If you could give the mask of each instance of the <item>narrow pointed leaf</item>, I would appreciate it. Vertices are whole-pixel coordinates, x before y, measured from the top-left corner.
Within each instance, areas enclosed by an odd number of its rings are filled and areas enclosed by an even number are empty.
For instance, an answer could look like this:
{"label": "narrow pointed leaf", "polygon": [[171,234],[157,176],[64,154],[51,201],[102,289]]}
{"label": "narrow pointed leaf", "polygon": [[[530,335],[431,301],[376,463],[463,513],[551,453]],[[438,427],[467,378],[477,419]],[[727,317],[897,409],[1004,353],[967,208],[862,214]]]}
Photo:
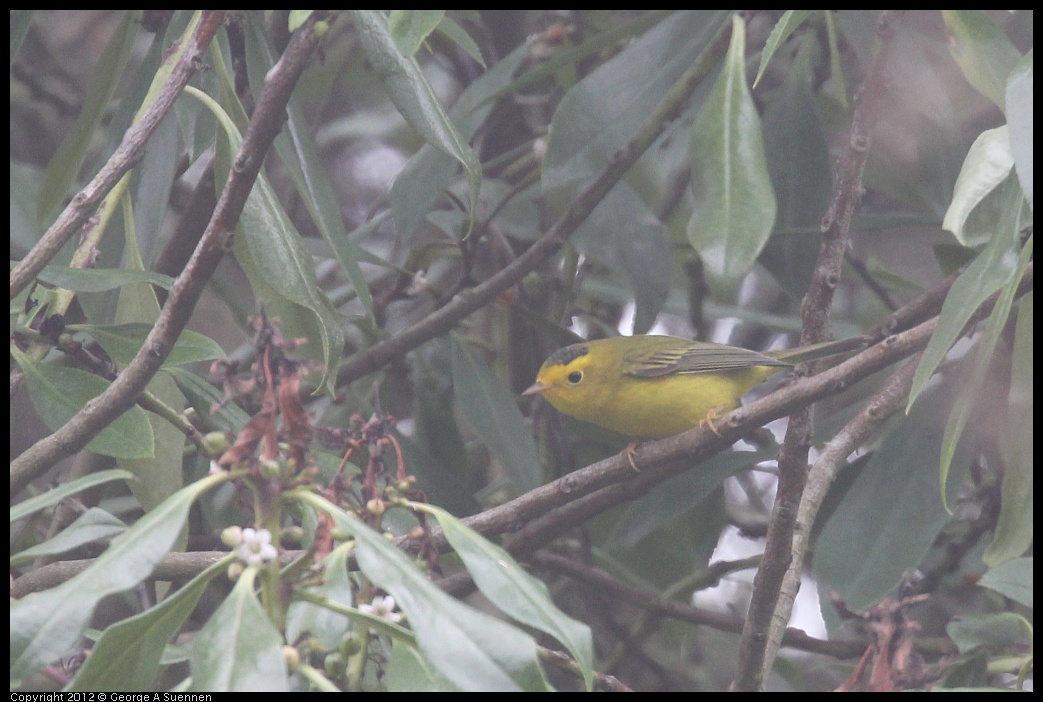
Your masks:
{"label": "narrow pointed leaf", "polygon": [[767,241],[775,222],[776,201],[767,167],[759,117],[746,81],[745,62],[745,24],[737,15],[733,20],[732,38],[725,65],[714,89],[692,127],[692,188],[695,201],[688,225],[688,239],[701,257],[712,282],[726,286],[734,285],[750,268]]}
{"label": "narrow pointed leaf", "polygon": [[108,549],[85,570],[61,585],[46,591],[32,593],[11,603],[10,613],[11,633],[11,660],[10,675],[14,678],[23,677],[66,654],[78,640],[89,623],[95,608],[103,598],[127,590],[147,578],[179,537],[192,504],[203,493],[227,479],[227,474],[210,476],[183,488],[139,520],[136,524],[114,540]]}

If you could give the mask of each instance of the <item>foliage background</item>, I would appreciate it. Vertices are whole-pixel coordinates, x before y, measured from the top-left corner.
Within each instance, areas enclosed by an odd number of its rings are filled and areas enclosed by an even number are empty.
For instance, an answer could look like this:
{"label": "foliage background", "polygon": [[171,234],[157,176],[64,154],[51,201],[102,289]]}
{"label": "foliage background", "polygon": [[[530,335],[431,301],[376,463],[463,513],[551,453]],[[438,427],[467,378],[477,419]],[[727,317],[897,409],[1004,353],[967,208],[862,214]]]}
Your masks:
{"label": "foliage background", "polygon": [[[27,689],[115,689],[100,667],[133,669],[139,688],[570,689],[593,685],[651,690],[1014,687],[1031,679],[1032,503],[1032,12],[766,13],[598,11],[356,12],[317,17],[304,12],[231,15],[195,64],[188,88],[148,136],[131,176],[90,208],[33,286],[12,284],[12,683]],[[863,334],[873,344],[819,412],[812,441],[823,457],[794,498],[828,488],[810,536],[803,593],[818,592],[795,626],[822,627],[810,638],[790,630],[778,656],[757,649],[757,612],[797,586],[782,579],[795,527],[773,505],[782,422],[731,449],[702,429],[640,449],[640,477],[616,453],[627,442],[519,397],[548,353],[576,338],[655,331],[758,348],[798,345],[802,325],[841,337]],[[24,261],[70,201],[103,167],[171,70],[171,44],[199,17],[187,12],[17,12],[11,14],[11,260]],[[441,559],[449,598],[342,512],[302,496],[288,448],[278,451],[277,511],[241,499],[262,482],[263,461],[242,461],[243,474],[205,476],[220,452],[201,438],[210,431],[239,435],[264,410],[257,386],[213,413],[235,372],[266,367],[254,341],[260,312],[279,323],[287,356],[304,360],[300,398],[309,420],[282,415],[283,427],[318,427],[302,460],[324,485],[339,466],[352,416],[392,415],[405,468],[425,497],[502,545],[550,588],[520,578],[491,585],[483,576],[512,558],[466,530]],[[208,224],[225,185],[248,170],[243,153],[265,168],[240,216],[213,219],[235,233],[211,275],[181,275],[200,296],[173,353],[147,375],[149,398],[70,450],[42,461],[34,451],[149,351],[156,318],[193,251],[222,235]],[[268,566],[225,585],[218,535],[228,525],[270,526],[285,554],[323,554],[323,583]],[[276,58],[296,51],[289,28],[316,38],[285,114],[265,101]],[[378,589],[396,595],[410,631],[357,614]],[[400,536],[427,524],[400,506],[378,516],[356,504],[364,522]],[[321,513],[354,536],[357,553],[315,547]],[[78,668],[87,626],[110,630],[91,667]],[[272,147],[252,152],[250,121],[281,130]],[[804,295],[842,272],[831,302]],[[83,559],[94,565],[83,579],[63,567]],[[281,644],[295,644],[299,660],[281,663]],[[838,458],[829,451],[858,435]],[[537,618],[518,611],[531,598]]]}

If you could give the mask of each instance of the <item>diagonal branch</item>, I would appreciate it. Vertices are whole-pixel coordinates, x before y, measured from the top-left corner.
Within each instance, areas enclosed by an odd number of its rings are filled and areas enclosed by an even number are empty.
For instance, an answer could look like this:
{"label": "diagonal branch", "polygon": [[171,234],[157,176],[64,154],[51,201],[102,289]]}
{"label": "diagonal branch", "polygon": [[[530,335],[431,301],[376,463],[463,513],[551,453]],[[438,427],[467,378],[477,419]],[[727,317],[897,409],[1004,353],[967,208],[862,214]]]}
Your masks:
{"label": "diagonal branch", "polygon": [[135,358],[105,392],[90,402],[60,429],[36,443],[11,463],[11,493],[16,493],[60,460],[80,450],[102,429],[130,407],[161,366],[188,320],[205,286],[221,259],[266,155],[285,120],[287,103],[319,40],[314,31],[314,23],[326,15],[317,12],[294,34],[283,55],[266,77],[263,90],[213,215],[201,240],[181,275],[177,277],[153,329]]}
{"label": "diagonal branch", "polygon": [[116,184],[144,155],[148,140],[181,93],[188,81],[202,63],[203,55],[224,20],[225,10],[204,11],[199,25],[155,100],[125,134],[120,145],[97,175],[74,197],[40,240],[10,272],[10,293],[12,300],[30,283],[90,216]]}

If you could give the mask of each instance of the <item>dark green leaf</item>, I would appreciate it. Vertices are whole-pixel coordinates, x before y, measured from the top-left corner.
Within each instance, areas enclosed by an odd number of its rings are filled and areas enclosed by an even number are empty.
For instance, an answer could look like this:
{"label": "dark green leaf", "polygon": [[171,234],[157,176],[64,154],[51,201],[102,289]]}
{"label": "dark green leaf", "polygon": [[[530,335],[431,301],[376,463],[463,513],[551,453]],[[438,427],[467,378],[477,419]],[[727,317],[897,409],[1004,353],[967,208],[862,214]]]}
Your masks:
{"label": "dark green leaf", "polygon": [[453,549],[461,558],[480,591],[503,612],[522,624],[552,636],[565,646],[579,666],[589,692],[593,683],[593,644],[591,631],[588,626],[567,616],[555,605],[545,584],[529,574],[503,549],[487,540],[443,510],[427,504],[423,509],[434,515]]}
{"label": "dark green leaf", "polygon": [[33,593],[12,602],[10,610],[11,634],[11,675],[13,679],[25,676],[65,654],[78,640],[89,623],[96,605],[105,597],[129,589],[146,578],[174,544],[182,530],[190,508],[198,496],[227,479],[227,475],[215,475],[203,479],[184,488],[139,520],[135,525],[113,540],[109,548],[84,571],[55,588]]}
{"label": "dark green leaf", "polygon": [[655,487],[639,500],[630,505],[622,519],[617,522],[608,540],[611,544],[626,547],[633,547],[671,521],[699,507],[703,500],[712,495],[729,476],[777,456],[777,450],[735,451],[720,454],[700,465],[698,470],[688,471]]}
{"label": "dark green leaf", "polygon": [[35,10],[31,9],[13,9],[10,14],[10,63],[8,63],[7,68],[15,65],[15,58],[18,54],[18,50],[22,48],[22,42],[25,41],[25,35],[29,33],[29,25],[32,24],[32,16]]}
{"label": "dark green leaf", "polygon": [[753,83],[753,87],[757,86],[773,56],[789,37],[804,21],[812,12],[808,10],[801,11],[788,9],[773,27],[761,55],[760,63],[756,77]]}
{"label": "dark green leaf", "polygon": [[[429,144],[421,148],[408,162],[393,184],[390,195],[392,209],[399,236],[410,239],[432,207],[445,192],[456,177],[456,163],[453,157]],[[495,105],[488,99],[509,80],[527,55],[524,49],[519,47],[467,88],[459,98],[450,113],[462,136],[471,140]]]}
{"label": "dark green leaf", "polygon": [[604,262],[615,270],[624,272],[634,293],[635,303],[634,334],[646,333],[653,325],[669,294],[671,274],[671,252],[668,230],[626,183],[621,183],[612,189],[579,228],[574,236],[577,249],[585,255]]}
{"label": "dark green leaf", "polygon": [[170,368],[166,372],[170,374],[178,384],[179,388],[196,411],[199,417],[209,429],[231,432],[238,432],[249,421],[250,416],[234,402],[225,402],[226,398],[220,390],[195,373],[179,368]]}
{"label": "dark green leaf", "polygon": [[356,518],[314,494],[302,493],[300,499],[331,515],[338,527],[355,535],[358,563],[365,575],[391,595],[407,617],[421,651],[436,670],[461,689],[471,691],[545,691],[550,689],[536,658],[536,643],[528,634],[506,623],[470,607],[451,597],[439,588],[400,550]]}
{"label": "dark green leaf", "polygon": [[[344,334],[340,319],[325,294],[318,288],[313,261],[289,217],[283,209],[263,172],[258,177],[239,219],[233,249],[237,259],[247,274],[256,298],[263,303],[269,317],[281,319],[284,337],[307,339],[310,343],[301,349],[301,354],[323,363],[323,376],[319,386],[332,395],[336,369],[343,351]],[[199,92],[191,92],[214,112],[221,125],[223,138],[219,139],[216,160],[218,174],[228,173],[231,167],[231,153],[241,144],[241,136],[233,118],[246,119],[241,105],[231,98],[235,93],[226,71],[220,71],[227,88],[222,94],[228,99],[227,111]]]}
{"label": "dark green leaf", "polygon": [[[814,572],[821,586],[833,590],[853,609],[866,609],[876,604],[896,586],[910,570],[917,568],[950,517],[939,494],[936,457],[940,451],[943,430],[941,424],[952,399],[952,391],[933,390],[926,394],[884,439],[824,526],[815,546]],[[961,444],[962,455],[952,464],[960,470],[950,482],[950,490],[954,495],[969,462],[968,440]]]}
{"label": "dark green leaf", "polygon": [[473,60],[484,68],[487,68],[479,47],[467,32],[456,21],[449,17],[444,16],[438,26],[437,31],[447,37],[468,54]]}
{"label": "dark green leaf", "polygon": [[502,465],[518,491],[525,492],[539,486],[541,482],[536,448],[527,423],[512,395],[486,364],[470,352],[463,341],[452,335],[452,368],[454,392],[457,404],[464,419],[477,436],[481,438],[497,461]]}
{"label": "dark green leaf", "polygon": [[1034,578],[1033,556],[1008,561],[986,572],[979,581],[979,585],[993,590],[1029,608],[1033,608]]}
{"label": "dark green leaf", "polygon": [[794,300],[802,299],[810,284],[821,242],[821,223],[832,193],[832,163],[821,121],[814,107],[815,99],[812,88],[815,78],[811,57],[816,45],[812,34],[802,44],[782,86],[776,91],[764,114],[764,144],[771,181],[778,200],[778,213],[774,233],[757,259]]}
{"label": "dark green leaf", "polygon": [[[109,386],[109,382],[88,372],[51,363],[38,363],[12,346],[12,353],[24,373],[31,400],[42,420],[53,432],[62,427],[90,401],[102,394]],[[87,449],[97,454],[125,458],[142,458],[154,455],[154,436],[145,411],[134,405],[104,428],[87,444]]]}
{"label": "dark green leaf", "polygon": [[[372,316],[372,296],[357,262],[370,259],[348,236],[338,203],[337,197],[324,168],[308,124],[296,99],[290,100],[286,130],[277,137],[275,146],[301,198],[341,267],[350,280],[366,314]],[[253,40],[248,43],[248,64],[252,83],[259,92],[265,77],[277,58],[270,49],[258,15],[251,15],[248,25]]]}
{"label": "dark green leaf", "polygon": [[165,275],[148,271],[124,269],[86,269],[47,265],[37,278],[41,281],[62,288],[79,292],[98,292],[110,290],[133,283],[149,283],[169,290],[174,279]]}
{"label": "dark green leaf", "polygon": [[91,654],[65,691],[69,692],[102,691],[117,689],[140,690],[152,689],[167,644],[193,612],[200,598],[214,578],[227,572],[231,557],[218,561],[199,574],[161,603],[146,611],[109,626],[92,647]]}
{"label": "dark green leaf", "polygon": [[979,646],[986,646],[1000,649],[1004,648],[1028,646],[1032,639],[1032,625],[1022,616],[1009,612],[980,615],[974,615],[952,622],[946,627],[946,631],[956,644],[960,651],[965,653]]}
{"label": "dark green leaf", "polygon": [[65,498],[92,487],[116,480],[132,480],[134,476],[128,470],[112,469],[98,472],[64,483],[15,505],[10,508],[10,521],[13,522],[35,512],[55,505]]}
{"label": "dark green leaf", "polygon": [[75,521],[53,537],[30,548],[26,549],[11,557],[11,567],[21,567],[31,562],[38,557],[59,555],[93,542],[108,539],[126,530],[126,524],[106,511],[96,507],[92,507],[77,517]]}
{"label": "dark green leaf", "polygon": [[[99,343],[110,357],[122,366],[130,362],[141,348],[153,325],[145,323],[127,323],[112,325],[68,325],[67,330],[87,333]],[[224,351],[215,341],[200,333],[184,329],[179,336],[170,354],[164,362],[164,367],[181,365],[200,361],[226,358]]]}
{"label": "dark green leaf", "polygon": [[404,56],[413,56],[442,20],[445,14],[445,10],[391,10],[387,21],[389,33],[395,45]]}
{"label": "dark green leaf", "polygon": [[1007,405],[1007,419],[1001,430],[1006,434],[999,446],[1005,463],[1002,478],[1000,511],[992,540],[982,557],[985,563],[994,568],[1027,552],[1033,543],[1034,463],[1034,405],[1033,394],[1034,380],[1033,293],[1030,292],[1019,301],[1011,368],[1011,379]]}
{"label": "dark green leaf", "polygon": [[674,14],[655,26],[617,55],[602,64],[569,90],[559,104],[553,118],[543,175],[544,190],[550,190],[591,180],[604,168],[622,145],[629,140],[678,78],[696,59],[729,16],[728,11],[691,11]]}
{"label": "dark green leaf", "polygon": [[451,156],[464,167],[469,185],[469,209],[472,221],[475,217],[481,176],[481,165],[465,138],[448,115],[415,59],[400,52],[389,34],[387,22],[380,10],[354,10],[353,15],[369,60],[387,88],[389,97],[407,121],[428,143]]}
{"label": "dark green leaf", "polygon": [[729,288],[746,274],[767,241],[775,222],[776,201],[766,163],[759,118],[746,82],[745,63],[745,25],[737,15],[733,20],[732,40],[725,66],[712,93],[692,126],[692,189],[695,200],[688,226],[688,239],[701,257],[712,282]]}
{"label": "dark green leaf", "polygon": [[[997,231],[989,243],[953,284],[943,304],[937,328],[923,354],[915,375],[909,397],[909,406],[913,404],[947,354],[952,345],[964,332],[964,328],[970,316],[986,298],[1013,278],[1018,265],[1018,253],[1016,232],[1010,227],[997,226]],[[1004,191],[1012,191],[1005,195],[1005,211],[1011,207],[1015,208],[1014,217],[1020,205],[1020,187],[1009,188],[1004,185]],[[1014,194],[1019,196],[1015,201]]]}
{"label": "dark green leaf", "polygon": [[193,640],[190,661],[192,680],[191,690],[210,692],[238,691],[247,692],[285,692],[289,690],[286,663],[282,651],[283,637],[273,625],[258,601],[254,589],[255,578],[258,573],[257,568],[247,568],[240,577],[231,593],[211,616]]}

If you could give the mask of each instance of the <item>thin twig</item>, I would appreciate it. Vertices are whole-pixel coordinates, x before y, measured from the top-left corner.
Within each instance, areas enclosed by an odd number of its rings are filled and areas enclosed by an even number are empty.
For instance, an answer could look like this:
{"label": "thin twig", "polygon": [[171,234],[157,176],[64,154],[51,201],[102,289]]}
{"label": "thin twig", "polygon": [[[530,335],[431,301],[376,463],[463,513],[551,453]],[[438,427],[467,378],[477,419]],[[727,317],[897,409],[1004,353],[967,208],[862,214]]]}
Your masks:
{"label": "thin twig", "polygon": [[[741,618],[718,612],[703,609],[660,597],[656,594],[645,592],[621,582],[602,570],[559,555],[541,552],[532,559],[536,564],[566,575],[596,590],[659,615],[723,631],[741,632],[743,623]],[[865,643],[857,641],[828,641],[811,637],[802,630],[793,628],[786,631],[785,644],[801,650],[842,658],[857,657],[865,649]]]}

